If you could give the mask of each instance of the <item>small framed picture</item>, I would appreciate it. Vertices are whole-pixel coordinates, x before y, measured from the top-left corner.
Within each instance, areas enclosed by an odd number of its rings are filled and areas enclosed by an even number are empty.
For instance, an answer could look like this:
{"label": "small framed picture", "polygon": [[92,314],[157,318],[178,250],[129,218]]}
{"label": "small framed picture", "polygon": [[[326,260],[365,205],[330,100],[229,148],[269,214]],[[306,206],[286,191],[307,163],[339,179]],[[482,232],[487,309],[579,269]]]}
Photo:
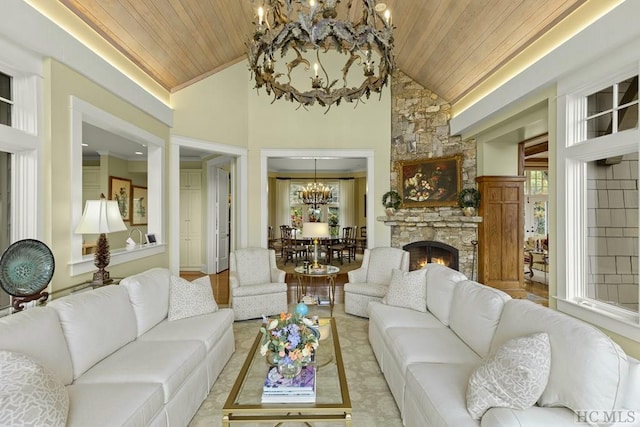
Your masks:
{"label": "small framed picture", "polygon": [[147,244],[153,244],[157,243],[156,237],[155,234],[145,234]]}
{"label": "small framed picture", "polygon": [[123,221],[130,221],[131,217],[131,203],[132,181],[129,179],[110,176],[109,187],[110,200],[114,200],[117,201],[121,216]]}
{"label": "small framed picture", "polygon": [[132,213],[131,224],[134,225],[147,225],[147,187],[133,185],[132,190],[132,204],[131,215]]}

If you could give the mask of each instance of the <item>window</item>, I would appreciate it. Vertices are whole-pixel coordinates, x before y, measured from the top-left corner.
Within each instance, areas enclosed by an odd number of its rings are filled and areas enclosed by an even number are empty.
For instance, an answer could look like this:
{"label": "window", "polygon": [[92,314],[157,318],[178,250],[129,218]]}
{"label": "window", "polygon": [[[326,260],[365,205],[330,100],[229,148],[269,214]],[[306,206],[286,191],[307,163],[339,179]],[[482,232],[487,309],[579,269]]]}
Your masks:
{"label": "window", "polygon": [[6,74],[0,72],[0,124],[8,126],[12,126],[12,110],[13,106],[12,85],[12,77]]}
{"label": "window", "polygon": [[527,178],[525,182],[525,238],[540,236],[546,236],[548,233],[547,229],[548,225],[547,217],[548,215],[548,172],[541,170],[530,170],[525,172]]}
{"label": "window", "polygon": [[540,195],[548,195],[549,186],[548,185],[548,172],[541,170],[530,170],[525,172],[527,178],[525,182],[525,194],[529,196]]}
{"label": "window", "polygon": [[635,340],[640,339],[639,282],[638,258],[639,248],[638,229],[640,212],[638,179],[640,170],[638,163],[640,134],[638,130],[638,75],[611,78],[612,83],[559,97],[559,126],[566,119],[566,140],[558,139],[558,170],[559,182],[564,182],[563,188],[558,188],[559,204],[558,228],[561,234],[558,240],[558,298],[558,308],[578,317]]}
{"label": "window", "polygon": [[328,204],[319,206],[316,210],[311,206],[303,204],[300,200],[299,193],[307,184],[307,182],[297,181],[292,181],[289,190],[289,200],[291,224],[294,228],[300,229],[303,222],[327,222],[334,226],[329,228],[332,234],[337,233],[340,221],[339,210],[339,206],[340,186],[338,181],[326,181],[321,183],[329,187],[331,191]]}
{"label": "window", "polygon": [[586,97],[587,105],[587,117],[585,118],[587,130],[587,139],[591,139],[629,129],[637,128],[638,122],[638,76],[636,75],[606,88],[590,94]]}

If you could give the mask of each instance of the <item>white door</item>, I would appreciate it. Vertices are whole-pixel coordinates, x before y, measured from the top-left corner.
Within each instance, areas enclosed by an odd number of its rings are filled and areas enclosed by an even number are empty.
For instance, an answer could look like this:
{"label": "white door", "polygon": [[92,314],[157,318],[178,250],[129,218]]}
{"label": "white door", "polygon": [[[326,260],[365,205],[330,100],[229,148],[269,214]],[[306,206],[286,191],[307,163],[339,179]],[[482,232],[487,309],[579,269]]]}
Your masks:
{"label": "white door", "polygon": [[216,266],[216,274],[228,269],[229,258],[229,194],[229,184],[230,176],[228,171],[220,168],[216,168],[216,178],[217,185],[216,198],[217,216],[216,227],[217,245],[216,249],[217,259]]}

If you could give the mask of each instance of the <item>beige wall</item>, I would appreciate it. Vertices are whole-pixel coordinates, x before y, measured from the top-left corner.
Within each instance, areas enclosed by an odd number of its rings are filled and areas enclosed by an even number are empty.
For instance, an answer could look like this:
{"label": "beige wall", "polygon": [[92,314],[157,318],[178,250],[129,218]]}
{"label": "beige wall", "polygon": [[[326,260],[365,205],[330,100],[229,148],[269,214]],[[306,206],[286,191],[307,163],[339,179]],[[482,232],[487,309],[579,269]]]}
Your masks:
{"label": "beige wall", "polygon": [[[76,224],[70,224],[71,192],[81,191],[81,183],[77,183],[77,189],[71,181],[71,96],[75,96],[99,108],[165,140],[169,139],[169,128],[116,96],[57,61],[49,59],[45,61],[44,74],[44,141],[43,158],[51,160],[43,162],[42,172],[44,217],[44,240],[51,246],[55,259],[56,267],[51,290],[56,291],[92,278],[92,273],[75,276],[70,276],[70,239],[71,233]],[[108,268],[112,277],[123,277],[156,266],[168,266],[168,253],[114,266]]]}
{"label": "beige wall", "polygon": [[[378,95],[372,94],[370,100],[360,104],[354,109],[355,104],[344,103],[325,114],[325,108],[315,106],[305,109],[281,99],[271,104],[272,98],[262,89],[258,95],[249,78],[247,65],[244,61],[172,95],[172,101],[175,111],[173,134],[219,143],[245,147],[248,151],[248,211],[255,213],[249,215],[248,228],[248,246],[259,246],[268,224],[262,224],[260,219],[262,191],[267,191],[268,185],[260,180],[260,153],[262,149],[307,149],[330,150],[361,149],[375,150],[375,194],[371,195],[377,200],[388,190],[390,167],[390,92],[387,87],[380,100]],[[375,231],[375,242],[378,247],[390,244],[390,230],[384,224],[376,222]],[[376,203],[374,215],[381,216],[385,213],[380,203]]]}
{"label": "beige wall", "polygon": [[172,94],[171,99],[171,105],[174,110],[174,127],[170,130],[173,135],[185,136],[218,143],[242,147],[246,148],[249,118],[247,114],[248,94],[248,69],[245,61],[224,70]]}

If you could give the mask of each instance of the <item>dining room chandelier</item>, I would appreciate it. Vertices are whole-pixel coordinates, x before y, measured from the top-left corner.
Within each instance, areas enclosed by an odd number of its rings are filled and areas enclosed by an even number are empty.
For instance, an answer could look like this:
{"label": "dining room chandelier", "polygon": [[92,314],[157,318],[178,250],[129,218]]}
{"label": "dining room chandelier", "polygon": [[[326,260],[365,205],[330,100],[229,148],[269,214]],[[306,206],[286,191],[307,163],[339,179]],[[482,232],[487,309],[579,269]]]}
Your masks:
{"label": "dining room chandelier", "polygon": [[331,187],[326,186],[317,181],[317,159],[314,159],[314,180],[312,183],[308,183],[303,189],[299,190],[298,195],[301,202],[307,205],[311,205],[315,209],[322,205],[326,205],[330,201],[332,191]]}
{"label": "dining room chandelier", "polygon": [[[395,67],[393,29],[390,12],[384,3],[375,4],[374,0],[347,0],[346,5],[340,6],[340,0],[251,0],[259,5],[253,35],[248,47],[248,62],[257,89],[264,87],[267,93],[274,96],[273,101],[283,98],[306,107],[316,103],[328,109],[334,104],[339,105],[342,100],[360,102],[363,97],[369,98],[371,92],[381,93]],[[354,2],[362,2],[362,13],[360,19],[354,22],[348,19]],[[349,85],[348,78],[360,80],[359,85]]]}

